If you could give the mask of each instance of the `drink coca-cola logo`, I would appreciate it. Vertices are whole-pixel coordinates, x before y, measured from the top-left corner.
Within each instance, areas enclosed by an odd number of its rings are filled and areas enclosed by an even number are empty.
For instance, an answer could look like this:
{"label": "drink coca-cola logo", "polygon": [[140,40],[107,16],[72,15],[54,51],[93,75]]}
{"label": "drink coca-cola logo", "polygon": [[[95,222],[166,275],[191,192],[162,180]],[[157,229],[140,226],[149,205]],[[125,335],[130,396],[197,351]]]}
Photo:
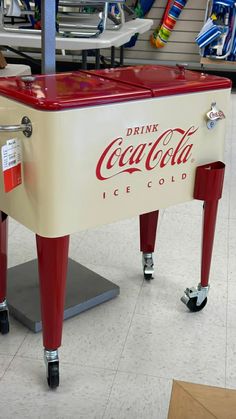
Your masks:
{"label": "drink coca-cola logo", "polygon": [[127,173],[131,174],[138,172],[150,171],[167,166],[183,165],[188,162],[192,155],[193,142],[192,141],[192,137],[197,131],[199,129],[192,126],[186,130],[178,127],[168,129],[163,132],[152,142],[148,141],[143,142],[135,146],[131,144],[129,139],[122,137],[118,137],[112,140],[102,153],[98,161],[96,168],[96,178],[102,181],[106,180],[123,173]]}

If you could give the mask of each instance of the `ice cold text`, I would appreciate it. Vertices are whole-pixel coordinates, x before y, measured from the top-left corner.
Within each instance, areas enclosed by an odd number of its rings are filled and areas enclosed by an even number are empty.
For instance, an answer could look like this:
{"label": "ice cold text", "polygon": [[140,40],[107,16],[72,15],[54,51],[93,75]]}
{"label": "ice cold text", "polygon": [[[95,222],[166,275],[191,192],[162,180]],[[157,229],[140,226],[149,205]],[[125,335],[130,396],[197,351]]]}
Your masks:
{"label": "ice cold text", "polygon": [[[168,184],[169,183],[173,183],[181,181],[185,181],[187,178],[187,174],[185,173],[180,174],[182,175],[176,176],[172,176],[168,178],[161,178],[148,181],[144,186],[145,189],[152,189],[158,187],[160,187]],[[138,192],[136,188],[130,185],[127,185],[122,188],[114,188],[113,190],[105,191],[102,194],[102,198],[105,199],[113,197],[116,197],[128,194],[130,194],[136,190],[136,192]],[[138,194],[142,194],[142,188],[141,187]]]}

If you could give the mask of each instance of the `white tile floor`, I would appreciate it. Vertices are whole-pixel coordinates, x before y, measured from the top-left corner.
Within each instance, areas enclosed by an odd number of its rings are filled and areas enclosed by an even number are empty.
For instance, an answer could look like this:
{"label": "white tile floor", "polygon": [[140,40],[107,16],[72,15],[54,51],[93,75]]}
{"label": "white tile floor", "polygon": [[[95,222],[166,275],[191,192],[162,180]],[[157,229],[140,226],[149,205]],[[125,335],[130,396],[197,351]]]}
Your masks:
{"label": "white tile floor", "polygon": [[[188,381],[236,389],[236,256],[236,144],[233,139],[236,134],[236,95],[232,95],[232,114],[228,121],[226,156],[227,169],[223,197],[220,204],[211,274],[211,289],[208,304],[202,312],[194,314],[189,312],[179,299],[186,286],[192,286],[198,284],[200,263],[201,203],[197,201],[171,208],[162,212],[158,230],[157,250],[155,258],[156,270],[155,280],[148,283],[142,279],[140,255],[138,249],[138,220],[134,219],[117,223],[91,231],[73,235],[71,241],[70,256],[119,285],[121,293],[119,297],[113,300],[65,322],[62,347],[60,351],[60,387],[55,391],[49,391],[47,387],[42,352],[41,334],[34,334],[11,318],[11,332],[5,336],[0,336],[0,418],[44,418],[63,419],[67,418],[106,419],[166,419],[173,378]],[[34,234],[11,220],[9,244],[9,267],[35,258]]]}

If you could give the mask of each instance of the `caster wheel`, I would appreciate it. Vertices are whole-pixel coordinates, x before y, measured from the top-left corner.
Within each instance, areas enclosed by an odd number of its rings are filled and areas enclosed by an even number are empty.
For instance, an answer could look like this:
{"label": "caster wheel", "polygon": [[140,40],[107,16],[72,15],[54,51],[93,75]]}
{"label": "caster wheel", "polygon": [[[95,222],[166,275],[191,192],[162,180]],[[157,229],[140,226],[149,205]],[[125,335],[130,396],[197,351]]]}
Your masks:
{"label": "caster wheel", "polygon": [[148,281],[153,279],[153,278],[152,274],[145,274],[144,272],[144,279]]}
{"label": "caster wheel", "polygon": [[152,255],[152,253],[143,253],[142,260],[143,267],[143,271],[144,279],[148,281],[149,281],[153,279],[154,269],[154,265]]}
{"label": "caster wheel", "polygon": [[48,367],[48,378],[47,376],[48,386],[52,389],[54,389],[58,387],[59,385],[59,362],[49,362]]}
{"label": "caster wheel", "polygon": [[4,311],[0,311],[0,330],[1,334],[7,334],[9,331],[9,323],[8,310],[2,310]]}
{"label": "caster wheel", "polygon": [[191,312],[196,312],[200,311],[206,306],[207,302],[207,297],[205,298],[201,304],[201,305],[198,306],[197,303],[197,297],[193,297],[195,298],[190,298],[189,302],[188,300],[187,306]]}

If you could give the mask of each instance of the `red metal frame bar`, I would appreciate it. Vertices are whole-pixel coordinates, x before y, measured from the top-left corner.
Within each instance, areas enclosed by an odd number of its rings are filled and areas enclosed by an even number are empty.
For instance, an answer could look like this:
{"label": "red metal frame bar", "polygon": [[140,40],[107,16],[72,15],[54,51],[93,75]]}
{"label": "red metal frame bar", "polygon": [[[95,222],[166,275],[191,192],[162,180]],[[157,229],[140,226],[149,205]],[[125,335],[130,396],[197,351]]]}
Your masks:
{"label": "red metal frame bar", "polygon": [[64,309],[65,292],[68,262],[69,236],[65,236],[57,238],[47,238],[36,235],[37,250],[38,256],[38,265],[40,289],[41,311],[42,318],[43,338],[43,343],[46,350],[56,350],[61,344]]}

